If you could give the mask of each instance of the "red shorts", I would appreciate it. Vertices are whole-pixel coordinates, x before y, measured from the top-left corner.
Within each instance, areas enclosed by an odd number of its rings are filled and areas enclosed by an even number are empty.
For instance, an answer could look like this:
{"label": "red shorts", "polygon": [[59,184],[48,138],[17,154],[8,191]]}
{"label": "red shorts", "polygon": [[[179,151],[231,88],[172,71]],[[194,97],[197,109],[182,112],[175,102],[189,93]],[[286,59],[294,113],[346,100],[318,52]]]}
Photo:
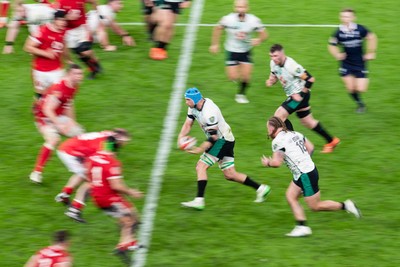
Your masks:
{"label": "red shorts", "polygon": [[100,196],[94,196],[93,198],[96,205],[100,208],[104,210],[107,214],[117,218],[131,214],[133,205],[125,199],[120,195],[114,194],[116,195]]}

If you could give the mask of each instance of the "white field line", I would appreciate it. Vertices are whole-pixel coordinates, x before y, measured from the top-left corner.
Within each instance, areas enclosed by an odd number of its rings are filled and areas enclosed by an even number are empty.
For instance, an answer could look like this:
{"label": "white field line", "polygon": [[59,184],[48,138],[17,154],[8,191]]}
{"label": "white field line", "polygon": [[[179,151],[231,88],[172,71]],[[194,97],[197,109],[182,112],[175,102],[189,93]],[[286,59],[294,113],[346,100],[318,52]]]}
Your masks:
{"label": "white field line", "polygon": [[134,254],[132,267],[141,267],[145,266],[148,250],[150,246],[154,220],[158,204],[159,195],[161,188],[163,177],[172,145],[175,144],[176,133],[176,129],[188,75],[192,59],[192,55],[196,38],[199,22],[200,21],[205,0],[195,0],[192,5],[189,21],[187,25],[183,41],[181,47],[181,52],[177,68],[175,74],[175,78],[166,114],[155,160],[153,166],[144,206],[142,213],[142,222],[138,236],[138,241],[145,247],[140,249]]}
{"label": "white field line", "polygon": [[[265,27],[304,27],[327,28],[335,28],[339,26],[340,25],[324,24],[264,24]],[[122,22],[117,24],[120,24],[118,25],[136,26],[140,25],[144,25],[144,23],[140,22]],[[198,27],[213,27],[217,25],[218,24],[197,24]],[[176,23],[175,26],[188,26],[188,24],[184,23]]]}

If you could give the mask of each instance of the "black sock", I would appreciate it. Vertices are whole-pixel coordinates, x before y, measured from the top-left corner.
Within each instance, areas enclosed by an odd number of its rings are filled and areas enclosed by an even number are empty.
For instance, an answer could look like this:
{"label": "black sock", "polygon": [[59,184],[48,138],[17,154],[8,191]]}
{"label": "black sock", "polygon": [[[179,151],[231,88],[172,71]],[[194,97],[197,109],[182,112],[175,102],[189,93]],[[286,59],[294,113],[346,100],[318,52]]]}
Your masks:
{"label": "black sock", "polygon": [[361,97],[359,93],[357,92],[352,92],[354,93],[350,93],[350,95],[357,104],[358,106],[362,107],[366,106],[365,105],[361,99]]}
{"label": "black sock", "polygon": [[198,180],[197,182],[198,188],[197,197],[204,197],[206,187],[207,183],[207,180]]}
{"label": "black sock", "polygon": [[345,206],[344,202],[341,202],[342,206],[342,208],[340,209],[345,210],[346,209]]}
{"label": "black sock", "polygon": [[164,42],[159,41],[158,40],[157,48],[165,49],[165,51],[167,46],[169,44]]}
{"label": "black sock", "polygon": [[296,224],[300,226],[306,226],[307,225],[306,221],[296,221]]}
{"label": "black sock", "polygon": [[247,87],[249,86],[249,83],[245,81],[243,81],[240,83],[239,94],[245,95]]}
{"label": "black sock", "polygon": [[325,130],[322,126],[320,122],[318,122],[318,123],[312,130],[316,132],[324,138],[326,139],[327,143],[330,143],[333,139],[331,135],[330,136],[326,130],[325,132]]}
{"label": "black sock", "polygon": [[252,187],[257,190],[260,186],[261,185],[251,179],[248,175],[243,183],[245,185]]}
{"label": "black sock", "polygon": [[284,122],[286,126],[287,129],[291,131],[294,131],[294,128],[292,124],[289,119],[286,119]]}
{"label": "black sock", "polygon": [[157,23],[150,23],[148,27],[148,31],[150,36],[153,36],[153,34],[157,26]]}

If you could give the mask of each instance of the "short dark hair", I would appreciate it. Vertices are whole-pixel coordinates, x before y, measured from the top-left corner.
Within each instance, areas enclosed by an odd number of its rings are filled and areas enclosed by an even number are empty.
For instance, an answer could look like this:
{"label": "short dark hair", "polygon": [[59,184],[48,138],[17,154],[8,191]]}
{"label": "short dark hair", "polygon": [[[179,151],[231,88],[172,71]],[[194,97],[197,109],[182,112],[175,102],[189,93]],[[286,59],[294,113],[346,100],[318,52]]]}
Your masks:
{"label": "short dark hair", "polygon": [[65,242],[69,240],[70,236],[69,232],[66,230],[58,230],[60,231],[56,231],[53,236],[53,241],[56,243],[60,243]]}
{"label": "short dark hair", "polygon": [[283,46],[280,44],[276,44],[272,45],[270,49],[270,53],[273,53],[277,51],[281,51],[283,50]]}
{"label": "short dark hair", "polygon": [[54,19],[63,18],[65,18],[66,14],[66,11],[61,9],[59,9],[55,11],[54,15]]}
{"label": "short dark hair", "polygon": [[68,67],[68,72],[73,69],[82,69],[80,65],[73,63],[74,64],[70,64]]}
{"label": "short dark hair", "polygon": [[351,8],[344,8],[340,11],[343,12],[349,12],[355,14],[355,10]]}

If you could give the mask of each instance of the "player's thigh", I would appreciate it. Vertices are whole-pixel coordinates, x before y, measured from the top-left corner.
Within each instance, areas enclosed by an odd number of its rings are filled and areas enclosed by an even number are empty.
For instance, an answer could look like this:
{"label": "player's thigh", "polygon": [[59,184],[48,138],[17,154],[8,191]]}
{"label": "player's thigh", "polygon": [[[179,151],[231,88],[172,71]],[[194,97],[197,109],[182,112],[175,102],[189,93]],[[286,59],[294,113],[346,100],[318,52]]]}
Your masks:
{"label": "player's thigh", "polygon": [[345,75],[347,76],[342,76],[342,80],[346,88],[349,92],[354,92],[356,89],[356,77],[352,75]]}
{"label": "player's thigh", "polygon": [[279,106],[275,112],[274,115],[275,116],[279,118],[284,121],[285,120],[286,120],[289,115],[289,113],[284,107],[280,106]]}
{"label": "player's thigh", "polygon": [[359,92],[366,92],[368,90],[369,80],[368,78],[357,78],[355,82],[356,84],[356,90]]}
{"label": "player's thigh", "polygon": [[226,74],[229,80],[235,81],[239,80],[240,76],[240,70],[239,65],[227,65],[225,68]]}
{"label": "player's thigh", "polygon": [[302,193],[302,189],[292,181],[291,181],[286,191],[286,197],[289,202],[292,201],[296,200],[300,197]]}
{"label": "player's thigh", "polygon": [[42,135],[44,139],[46,142],[47,143],[53,146],[55,146],[61,139],[60,134],[58,130],[55,126],[55,125],[50,122],[41,121],[43,122],[36,123],[36,125],[39,131]]}
{"label": "player's thigh", "polygon": [[64,151],[57,150],[57,154],[60,159],[68,169],[69,171],[78,175],[82,177],[84,177],[86,172],[86,168],[85,168],[82,160],[81,160],[77,157],[64,152]]}

